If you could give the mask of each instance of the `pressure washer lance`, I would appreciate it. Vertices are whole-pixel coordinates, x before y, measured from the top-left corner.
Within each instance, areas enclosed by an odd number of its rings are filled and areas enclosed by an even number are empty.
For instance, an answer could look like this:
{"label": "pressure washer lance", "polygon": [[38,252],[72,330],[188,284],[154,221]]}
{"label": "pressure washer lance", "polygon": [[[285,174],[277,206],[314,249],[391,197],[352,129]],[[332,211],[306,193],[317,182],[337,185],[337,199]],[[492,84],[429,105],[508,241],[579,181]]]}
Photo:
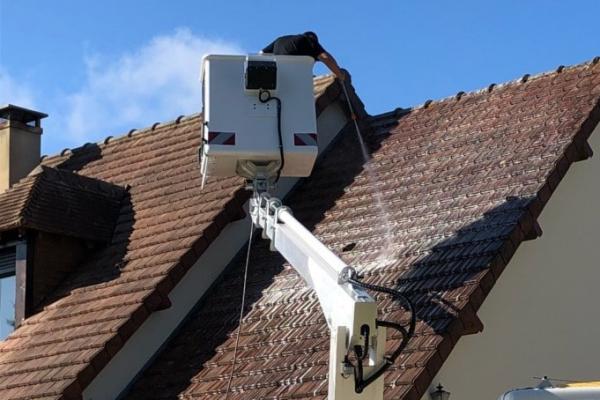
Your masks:
{"label": "pressure washer lance", "polygon": [[[409,341],[414,335],[416,327],[416,316],[415,306],[411,299],[403,293],[397,290],[377,285],[362,282],[362,276],[356,273],[355,268],[348,267],[340,276],[342,281],[364,289],[386,294],[401,302],[410,315],[409,321],[407,325],[403,325],[395,322],[382,320],[377,320],[375,325],[393,329],[401,334],[402,340],[390,356],[384,356],[384,363],[367,378],[364,377],[363,366],[363,360],[366,356],[365,352],[361,351],[360,346],[355,346],[354,352],[356,356],[356,363],[354,364],[347,358],[347,364],[354,369],[355,389],[357,393],[361,393],[365,388],[383,375],[395,362],[402,352],[407,346]],[[342,87],[355,128],[362,143],[362,135],[346,86],[345,81],[341,81]]]}
{"label": "pressure washer lance", "polygon": [[357,121],[357,117],[355,113],[347,91],[345,80],[340,82],[346,99],[350,114],[355,126],[355,128],[359,134],[360,135],[361,134],[359,126]]}

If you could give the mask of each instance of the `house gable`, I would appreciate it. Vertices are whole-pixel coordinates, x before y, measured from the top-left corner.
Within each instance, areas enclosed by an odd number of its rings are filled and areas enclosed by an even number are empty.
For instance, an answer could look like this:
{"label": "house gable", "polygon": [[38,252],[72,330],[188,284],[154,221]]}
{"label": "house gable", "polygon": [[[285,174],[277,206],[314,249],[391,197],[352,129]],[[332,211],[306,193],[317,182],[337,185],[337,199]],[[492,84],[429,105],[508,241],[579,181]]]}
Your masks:
{"label": "house gable", "polygon": [[[509,389],[535,386],[540,380],[533,378],[546,376],[559,379],[592,381],[598,379],[597,361],[600,355],[596,340],[600,335],[600,325],[597,318],[600,295],[597,287],[600,280],[600,269],[598,265],[600,238],[597,234],[600,230],[600,187],[598,183],[600,172],[600,125],[588,140],[595,156],[571,167],[538,220],[544,234],[540,238],[522,245],[482,306],[478,314],[486,327],[482,334],[462,338],[433,381],[434,386],[440,381],[454,397],[465,400],[495,399]],[[426,395],[423,400],[431,399]]]}
{"label": "house gable", "polygon": [[[400,109],[370,118],[365,134],[371,159],[364,163],[354,132],[350,129],[318,165],[313,175],[286,200],[298,219],[347,262],[365,274],[366,281],[399,288],[412,298],[418,308],[417,334],[385,377],[386,399],[419,399],[424,393],[461,336],[478,332],[482,328],[477,311],[522,242],[537,237],[537,219],[571,164],[589,156],[587,138],[600,119],[600,67],[597,59],[590,63],[532,77],[528,75],[508,84],[494,85],[474,93],[459,93],[454,97],[407,110]],[[253,245],[246,309],[241,326],[238,319],[243,259],[238,259],[203,301],[129,393],[129,399],[188,398],[221,399],[226,395],[238,329],[240,334],[236,371],[232,378],[231,395],[238,399],[325,399],[327,395],[328,330],[316,298],[290,266],[259,241]],[[408,318],[402,308],[386,297],[378,296],[381,316],[394,321]],[[400,338],[392,334],[387,338],[391,348]]]}
{"label": "house gable", "polygon": [[[250,219],[249,215],[240,215],[240,219],[230,222],[219,234],[193,264],[175,287],[171,291],[168,297],[170,306],[166,309],[155,312],[140,327],[124,347],[115,356],[82,393],[84,399],[101,399],[116,398],[127,388],[142,369],[153,357],[167,339],[172,336],[184,319],[219,277],[231,261],[247,242]],[[324,152],[348,122],[348,117],[343,109],[344,105],[336,101],[337,97],[333,96],[328,103],[323,103],[323,108],[318,112],[317,127],[319,134],[319,152]],[[283,198],[301,179],[296,178],[281,178],[273,195]],[[316,93],[327,88],[323,83],[331,85],[334,79],[322,79],[326,82],[317,81]],[[243,210],[248,211],[248,202],[242,205]]]}
{"label": "house gable", "polygon": [[[209,179],[202,189],[199,175],[198,152],[202,119],[198,114],[137,131],[133,130],[121,138],[108,137],[102,143],[90,144],[42,160],[43,165],[128,188],[128,196],[120,204],[115,228],[109,244],[86,258],[48,297],[43,307],[0,344],[0,399],[81,399],[83,392],[152,314],[170,308],[169,294],[196,261],[229,223],[243,217],[243,205],[248,196],[241,178]],[[340,88],[332,78],[316,78],[315,102],[318,114],[326,113],[328,104],[339,99]]]}
{"label": "house gable", "polygon": [[[522,241],[535,235],[535,221],[572,163],[586,157],[586,139],[600,119],[600,68],[597,61],[522,80],[406,110],[400,109],[365,120],[366,138],[372,158],[365,162],[351,126],[343,132],[337,144],[320,160],[314,174],[285,199],[302,222],[348,262],[365,274],[367,281],[400,288],[413,298],[419,310],[417,335],[385,378],[387,398],[418,399],[424,392],[460,337],[479,330],[476,312]],[[121,186],[130,185],[131,201],[121,205],[115,233],[109,247],[83,265],[55,292],[53,300],[0,345],[0,397],[13,399],[40,398],[81,398],[85,390],[148,319],[151,314],[172,306],[168,295],[228,224],[240,218],[245,196],[240,179],[210,180],[203,191],[199,186],[196,155],[201,119],[195,115],[95,146],[87,146],[44,161],[45,165],[67,169]],[[234,337],[241,328],[239,358],[231,390],[238,399],[326,398],[329,334],[315,296],[291,268],[263,242],[254,243],[248,305],[241,327],[237,321],[242,261],[236,258],[128,394],[130,398],[223,398],[233,361]],[[380,310],[385,319],[402,320],[405,311],[388,298],[380,297]],[[391,346],[399,339],[391,334],[389,340]]]}

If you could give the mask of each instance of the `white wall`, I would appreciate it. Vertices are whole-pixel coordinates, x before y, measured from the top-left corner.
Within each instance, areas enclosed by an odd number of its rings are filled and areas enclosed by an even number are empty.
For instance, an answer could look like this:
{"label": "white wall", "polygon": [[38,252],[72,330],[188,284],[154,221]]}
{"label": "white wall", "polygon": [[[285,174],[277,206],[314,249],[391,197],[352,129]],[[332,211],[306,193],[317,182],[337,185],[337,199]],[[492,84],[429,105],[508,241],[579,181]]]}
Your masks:
{"label": "white wall", "polygon": [[[589,140],[595,154],[591,159],[573,164],[547,205],[539,220],[543,233],[543,237],[522,244],[477,314],[485,325],[482,333],[461,338],[431,386],[441,382],[451,394],[451,400],[475,400],[494,399],[510,388],[536,385],[537,381],[531,377],[544,375],[557,378],[581,380],[600,380],[600,183],[600,125]],[[422,400],[429,400],[429,395],[425,395]]]}

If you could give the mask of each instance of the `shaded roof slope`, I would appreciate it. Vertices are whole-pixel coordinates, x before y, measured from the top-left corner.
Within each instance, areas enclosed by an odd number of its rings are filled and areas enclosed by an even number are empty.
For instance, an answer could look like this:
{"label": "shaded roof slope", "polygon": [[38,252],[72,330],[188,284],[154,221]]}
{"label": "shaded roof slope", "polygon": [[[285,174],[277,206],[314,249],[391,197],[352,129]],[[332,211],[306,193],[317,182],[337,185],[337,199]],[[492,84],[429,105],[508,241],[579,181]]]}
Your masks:
{"label": "shaded roof slope", "polygon": [[84,239],[106,242],[111,239],[121,199],[125,196],[125,189],[98,180],[78,175],[68,171],[42,166],[39,170],[25,178],[0,195],[0,231],[4,231],[21,228],[61,234]]}
{"label": "shaded roof slope", "polygon": [[[201,190],[197,150],[200,144],[201,116],[195,115],[164,124],[156,124],[142,131],[133,130],[125,137],[113,139],[109,137],[101,144],[89,144],[75,150],[65,150],[61,155],[43,159],[44,166],[70,171],[130,189],[120,204],[117,222],[109,245],[93,254],[52,294],[47,306],[28,319],[0,345],[0,399],[80,399],[83,390],[124,344],[153,311],[160,309],[168,302],[167,295],[228,222],[240,217],[242,205],[248,194],[242,190],[243,180],[235,177],[226,179],[209,179]],[[319,78],[315,80],[320,91],[316,96],[318,112],[327,104],[318,105],[320,98],[339,91],[338,84],[320,84],[330,78]],[[19,190],[15,201],[22,203],[27,196]]]}
{"label": "shaded roof slope", "polygon": [[[527,238],[535,238],[535,221],[571,163],[589,156],[586,140],[600,119],[600,65],[597,58],[591,63],[540,75],[435,102],[410,110],[399,110],[371,118],[364,132],[372,158],[364,164],[354,132],[349,126],[342,139],[321,161],[312,176],[286,200],[299,220],[346,261],[365,274],[365,281],[401,289],[415,301],[418,309],[417,333],[394,366],[385,376],[385,399],[420,399],[460,336],[482,329],[475,314],[519,244]],[[241,329],[236,369],[229,399],[327,399],[329,332],[314,294],[291,268],[262,241],[253,243],[249,276],[247,305],[241,327],[238,318],[244,263],[240,256],[201,303],[131,391],[128,399],[224,399],[232,367],[236,333]],[[407,321],[406,312],[388,298],[378,295],[379,311],[386,319]],[[400,338],[388,332],[388,346],[394,348]]]}

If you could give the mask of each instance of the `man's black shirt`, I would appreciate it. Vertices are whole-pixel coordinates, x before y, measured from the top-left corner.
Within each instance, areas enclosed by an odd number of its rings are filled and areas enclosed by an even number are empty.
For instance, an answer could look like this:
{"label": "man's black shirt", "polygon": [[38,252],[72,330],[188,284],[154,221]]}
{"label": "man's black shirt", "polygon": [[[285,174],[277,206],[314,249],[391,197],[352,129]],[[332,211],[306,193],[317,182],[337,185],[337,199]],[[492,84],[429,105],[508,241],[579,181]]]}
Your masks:
{"label": "man's black shirt", "polygon": [[287,35],[278,38],[262,50],[263,53],[266,53],[278,55],[301,55],[310,56],[317,60],[318,56],[325,51],[318,41],[301,34],[299,35]]}

